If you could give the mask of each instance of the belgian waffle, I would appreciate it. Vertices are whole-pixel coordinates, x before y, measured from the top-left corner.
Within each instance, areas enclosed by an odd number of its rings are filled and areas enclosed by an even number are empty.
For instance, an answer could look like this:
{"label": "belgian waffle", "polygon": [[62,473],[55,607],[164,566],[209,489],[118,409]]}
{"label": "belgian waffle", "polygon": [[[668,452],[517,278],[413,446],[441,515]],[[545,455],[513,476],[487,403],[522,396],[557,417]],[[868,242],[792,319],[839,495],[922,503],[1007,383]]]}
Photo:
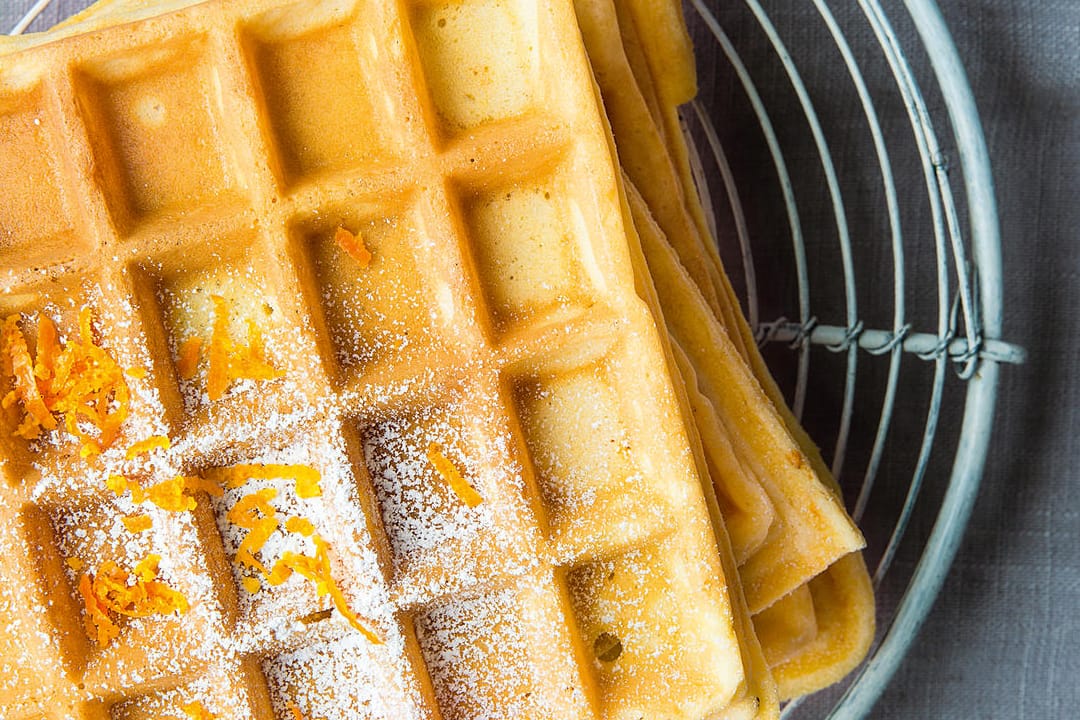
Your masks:
{"label": "belgian waffle", "polygon": [[[718,460],[711,469],[724,512],[741,564],[768,541],[790,546],[782,551],[800,567],[793,576],[791,566],[763,564],[740,569],[751,607],[758,609],[753,622],[783,699],[805,694],[834,683],[862,661],[874,636],[874,599],[869,577],[859,549],[862,541],[846,527],[839,502],[840,490],[816,447],[788,408],[773,378],[769,375],[716,252],[694,184],[676,107],[696,94],[693,58],[685,26],[673,5],[640,0],[612,3],[601,0],[579,0],[578,7],[590,54],[603,90],[626,172],[652,191],[648,210],[639,196],[635,218],[643,237],[650,238],[649,267],[668,280],[656,279],[673,333],[684,338],[706,331],[726,335],[731,342],[691,342],[687,345],[717,412],[702,402],[694,417]],[[753,396],[756,379],[773,407],[757,407],[774,437],[782,437],[775,418],[781,420],[790,438],[778,443],[799,459],[794,474],[782,465],[763,476],[753,473],[754,464],[768,457],[767,452],[751,452],[747,463],[732,462],[723,435],[724,384],[715,382],[723,373],[734,373],[737,385]],[[747,479],[769,477],[782,479],[770,492],[779,501],[775,512],[747,492]],[[831,530],[790,508],[816,497],[834,520]],[[777,518],[799,529],[762,536]],[[755,376],[747,384],[746,369],[732,357],[731,348],[737,349]],[[727,427],[736,434],[747,431],[746,423],[732,422],[729,410]],[[670,202],[672,186],[681,186],[684,205]],[[838,498],[832,505],[820,495],[822,485]],[[623,47],[609,41],[617,27]],[[669,261],[671,251],[681,259],[682,269]],[[687,214],[698,232],[686,228]],[[657,186],[666,191],[657,198]]]}
{"label": "belgian waffle", "polygon": [[[746,682],[754,641],[708,483],[701,483],[698,437],[687,428],[666,340],[650,313],[648,277],[631,258],[635,237],[572,9],[564,3],[290,3],[223,0],[132,16],[127,2],[10,51],[0,66],[0,179],[0,256],[5,308],[40,364],[43,347],[97,349],[124,373],[126,417],[114,439],[74,421],[86,436],[26,425],[26,402],[5,403],[0,577],[0,704],[10,718],[282,717],[710,717],[758,713],[757,689],[769,691],[767,672]],[[170,612],[149,612],[134,588],[162,601]],[[97,412],[111,418],[121,403],[114,393]],[[247,545],[269,520],[280,520],[259,544]],[[49,341],[43,316],[59,329]]]}

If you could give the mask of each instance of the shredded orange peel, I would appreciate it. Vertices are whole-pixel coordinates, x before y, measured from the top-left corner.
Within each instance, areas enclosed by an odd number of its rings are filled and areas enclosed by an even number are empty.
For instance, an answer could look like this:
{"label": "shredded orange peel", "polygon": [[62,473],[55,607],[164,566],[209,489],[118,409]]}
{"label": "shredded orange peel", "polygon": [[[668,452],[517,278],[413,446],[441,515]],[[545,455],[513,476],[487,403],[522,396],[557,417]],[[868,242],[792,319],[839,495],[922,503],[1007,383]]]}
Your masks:
{"label": "shredded orange peel", "polygon": [[203,491],[214,496],[223,495],[220,487],[199,477],[185,476],[177,476],[173,478],[157,483],[146,489],[146,499],[164,510],[175,512],[191,511],[195,509],[197,503],[192,494],[197,491]]}
{"label": "shredded orange peel", "polygon": [[428,445],[427,452],[427,459],[439,474],[447,483],[455,494],[469,507],[474,507],[483,502],[483,498],[463,476],[455,464],[445,456],[439,444],[433,442]]}
{"label": "shredded orange peel", "polygon": [[236,562],[260,572],[265,576],[269,573],[264,564],[255,558],[255,553],[259,552],[279,526],[276,509],[269,502],[277,496],[277,490],[273,488],[265,488],[256,492],[245,495],[228,511],[227,520],[237,526],[249,531],[242,540],[235,554]]}
{"label": "shredded orange peel", "polygon": [[171,479],[162,481],[145,488],[137,481],[122,475],[115,474],[108,477],[106,484],[108,489],[120,496],[129,491],[133,503],[138,504],[148,501],[164,510],[172,512],[181,512],[194,510],[197,503],[192,493],[202,491],[214,497],[221,497],[224,491],[217,483],[198,476],[177,476]]}
{"label": "shredded orange peel", "polygon": [[145,490],[147,500],[164,510],[172,512],[181,512],[194,510],[196,506],[196,499],[186,492],[186,478],[182,476],[176,476],[170,479],[153,484]]}
{"label": "shredded orange peel", "polygon": [[185,491],[191,493],[200,491],[204,492],[212,497],[222,497],[224,492],[220,484],[210,479],[199,476],[184,476],[184,485]]}
{"label": "shredded orange peel", "polygon": [[293,720],[306,720],[302,712],[297,704],[290,700],[287,704],[287,708],[291,712],[293,716]]}
{"label": "shredded orange peel", "polygon": [[125,455],[127,460],[132,460],[144,454],[151,453],[153,450],[160,449],[168,450],[171,445],[169,438],[165,436],[157,435],[135,443],[128,448]]}
{"label": "shredded orange peel", "polygon": [[[16,434],[27,439],[37,438],[42,429],[51,430],[56,428],[56,423],[44,399],[38,381],[36,368],[28,348],[26,340],[18,324],[19,315],[12,315],[5,319],[2,329],[3,357],[3,375],[12,377],[14,381],[12,390],[2,399],[2,405],[5,410],[18,402],[22,404],[25,414],[25,418],[16,430]],[[47,372],[50,379],[52,372],[51,367]],[[47,325],[54,328],[50,320]],[[39,352],[40,357],[45,352]],[[39,336],[45,335],[39,332]]]}
{"label": "shredded orange peel", "polygon": [[321,496],[321,475],[318,470],[307,465],[295,464],[270,464],[257,463],[253,464],[240,464],[215,470],[210,473],[227,489],[239,488],[251,480],[292,479],[295,483],[296,494],[299,498],[306,499]]}
{"label": "shredded orange peel", "polygon": [[267,577],[267,582],[273,586],[283,584],[295,572],[314,582],[318,597],[329,595],[337,609],[354,628],[360,632],[373,644],[382,644],[382,639],[372,630],[365,626],[357,614],[351,610],[343,593],[332,576],[329,555],[329,546],[319,534],[313,534],[311,539],[317,549],[314,557],[304,555],[288,551],[284,552]]}
{"label": "shredded orange peel", "polygon": [[148,555],[144,560],[140,561],[130,573],[112,561],[103,562],[95,574],[85,573],[81,575],[78,588],[84,604],[86,626],[89,633],[102,648],[106,647],[119,635],[119,628],[111,614],[137,618],[157,615],[186,614],[190,606],[184,595],[158,579],[160,555]]}
{"label": "shredded orange peel", "polygon": [[152,526],[152,520],[149,515],[144,514],[133,516],[126,516],[122,518],[122,522],[128,531],[137,534],[149,530]]}
{"label": "shredded orange peel", "polygon": [[106,484],[107,488],[112,491],[118,496],[122,496],[126,492],[130,492],[132,496],[132,502],[136,504],[140,504],[146,500],[146,494],[140,483],[130,479],[123,475],[113,474],[108,477]]}
{"label": "shredded orange peel", "polygon": [[[316,555],[311,557],[286,550],[269,571],[255,556],[264,546],[272,533],[280,527],[276,509],[270,502],[278,496],[276,488],[263,488],[240,498],[227,513],[226,519],[238,527],[249,531],[238,546],[235,556],[236,563],[258,571],[271,586],[282,585],[295,572],[315,582],[318,596],[330,595],[336,607],[352,626],[361,632],[371,642],[381,644],[382,640],[362,623],[360,619],[349,607],[346,599],[331,574],[328,544],[314,530],[313,524],[305,518],[291,517],[285,521],[286,530],[310,537],[316,548]],[[258,578],[244,577],[241,582],[249,593],[254,594],[262,587]]]}
{"label": "shredded orange peel", "polygon": [[[268,579],[272,574],[261,561],[254,556],[263,548],[270,537],[280,526],[276,508],[270,503],[277,495],[276,488],[264,488],[240,498],[227,514],[226,519],[233,524],[249,531],[242,540],[235,554],[235,561],[239,564],[257,571]],[[314,534],[314,526],[309,519],[294,516],[286,519],[284,528],[287,532],[309,537]],[[261,587],[261,583],[257,577],[246,576],[241,580],[248,593],[255,594]],[[245,477],[242,473],[237,478]]]}
{"label": "shredded orange peel", "polygon": [[178,351],[177,371],[181,379],[186,380],[193,378],[197,370],[202,344],[202,338],[195,336],[189,338],[182,343]]}
{"label": "shredded orange peel", "polygon": [[197,702],[188,703],[180,706],[180,709],[192,720],[218,720],[218,716],[207,710],[201,702]]}
{"label": "shredded orange peel", "polygon": [[[247,323],[249,343],[245,346],[234,341],[229,330],[229,305],[223,296],[211,295],[215,309],[211,340],[208,352],[209,368],[207,380],[207,393],[212,402],[220,399],[235,380],[245,379],[256,380],[269,380],[281,377],[285,374],[271,365],[266,356],[261,328],[250,318]],[[177,371],[184,377],[193,377],[202,340],[190,338],[181,345]]]}
{"label": "shredded orange peel", "polygon": [[372,254],[365,245],[361,235],[355,234],[343,227],[339,226],[336,230],[334,236],[334,240],[338,246],[357,262],[363,268],[367,268],[373,258]]}
{"label": "shredded orange peel", "polygon": [[20,404],[25,415],[14,434],[29,440],[37,439],[42,431],[55,430],[58,425],[56,416],[62,417],[65,429],[81,441],[80,457],[99,454],[114,443],[129,412],[130,392],[126,379],[129,371],[124,371],[113,357],[95,342],[93,334],[93,317],[89,307],[83,307],[79,314],[79,337],[62,344],[55,324],[48,315],[40,312],[37,325],[37,358],[32,358],[24,335],[19,325],[20,314],[7,316],[0,330],[0,370],[13,380],[12,388],[1,401],[4,409]]}
{"label": "shredded orange peel", "polygon": [[306,518],[293,516],[288,518],[286,521],[285,527],[288,532],[301,535],[305,537],[311,537],[314,533],[314,526],[312,522]]}

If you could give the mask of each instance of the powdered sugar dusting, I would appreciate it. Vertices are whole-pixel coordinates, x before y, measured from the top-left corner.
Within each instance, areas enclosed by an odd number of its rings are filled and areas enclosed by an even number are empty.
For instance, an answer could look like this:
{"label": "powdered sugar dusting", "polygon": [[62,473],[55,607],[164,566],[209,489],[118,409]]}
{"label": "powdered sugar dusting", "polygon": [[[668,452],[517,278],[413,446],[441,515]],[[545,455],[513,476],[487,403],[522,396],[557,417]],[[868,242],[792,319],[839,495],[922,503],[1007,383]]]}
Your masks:
{"label": "powdered sugar dusting", "polygon": [[537,479],[558,553],[563,557],[574,558],[589,548],[627,546],[666,529],[673,509],[665,497],[669,492],[654,474],[645,475],[640,466],[650,449],[629,432],[618,398],[601,362],[553,377],[526,377],[517,382],[515,397],[527,445],[537,470]]}
{"label": "powdered sugar dusting", "polygon": [[[606,361],[517,383],[514,396],[553,531],[555,550],[545,555],[501,397],[484,383],[490,372],[479,358],[471,370],[478,381],[430,393],[441,380],[432,374],[315,398],[307,404],[276,403],[257,415],[235,398],[263,394],[261,383],[236,383],[230,396],[205,408],[189,430],[171,433],[151,379],[131,383],[140,409],[125,428],[129,441],[169,433],[172,445],[128,459],[120,446],[90,460],[35,461],[38,474],[27,495],[46,510],[57,556],[90,571],[109,559],[129,569],[150,553],[161,554],[161,579],[184,592],[193,607],[187,616],[126,619],[116,647],[93,651],[85,677],[87,692],[123,685],[138,696],[112,708],[113,717],[178,717],[181,704],[197,701],[221,717],[291,717],[291,702],[309,719],[427,717],[419,678],[429,675],[445,718],[582,717],[591,713],[566,627],[581,623],[587,649],[601,626],[614,628],[627,650],[614,669],[593,661],[606,708],[655,709],[655,698],[738,675],[739,668],[721,668],[716,680],[706,666],[722,653],[687,630],[684,621],[663,617],[668,598],[692,595],[662,562],[640,550],[579,567],[570,574],[576,621],[563,616],[555,577],[542,570],[546,558],[561,561],[633,545],[670,531],[671,496],[651,480],[658,464],[620,404]],[[385,641],[376,646],[349,626],[328,597],[318,598],[313,583],[297,574],[276,588],[234,561],[246,531],[228,520],[228,512],[243,496],[269,488],[277,494],[269,501],[280,523],[257,555],[268,569],[287,552],[314,556],[313,540],[283,527],[288,518],[308,519],[330,547],[331,571],[352,610]],[[322,496],[302,499],[290,477],[252,480],[216,499],[199,493],[197,514],[168,512],[103,490],[110,474],[121,473],[146,486],[181,474],[204,474],[240,463],[310,466],[320,472]],[[461,501],[428,458],[434,444],[483,498],[474,508]],[[395,613],[413,612],[424,668],[417,670]],[[709,616],[710,594],[694,608],[695,617],[723,638],[730,619]],[[280,398],[311,393],[291,377],[274,383]],[[149,532],[129,533],[122,518],[146,514],[152,519]],[[133,364],[149,360],[144,343],[118,344]],[[124,323],[129,305],[101,318],[102,328]],[[385,533],[391,556],[383,564],[372,529]],[[215,569],[207,543],[219,543],[226,565]],[[350,453],[344,435],[359,430],[362,453]],[[69,594],[83,570],[63,564]],[[377,517],[368,517],[361,496],[371,490]],[[197,528],[198,511],[211,519],[211,538]],[[703,577],[711,571],[704,561],[681,575]],[[666,682],[657,692],[646,687],[659,673]],[[243,586],[245,578],[260,579],[256,593]],[[611,591],[610,577],[631,578]],[[675,657],[679,673],[661,667]],[[660,596],[642,595],[641,581]],[[0,613],[12,603],[0,593]],[[243,682],[216,684],[232,674]]]}
{"label": "powdered sugar dusting", "polygon": [[[520,499],[523,489],[520,468],[509,454],[506,439],[495,434],[482,403],[455,402],[440,406],[426,407],[375,422],[363,429],[364,453],[393,555],[395,574],[404,597],[421,599],[460,589],[488,577],[525,572],[535,561],[525,549],[524,507]],[[434,443],[484,499],[474,507],[468,507],[437,472],[428,457],[428,448]]]}
{"label": "powdered sugar dusting", "polygon": [[306,718],[328,720],[409,720],[429,717],[423,703],[418,685],[404,653],[404,640],[399,633],[390,634],[383,645],[373,645],[356,633],[347,633],[336,639],[311,643],[295,651],[280,654],[263,662],[262,669],[266,677],[274,710],[280,718],[290,718],[289,704],[294,704]]}
{"label": "powdered sugar dusting", "polygon": [[61,646],[55,633],[51,632],[46,615],[42,610],[42,590],[34,580],[35,569],[30,564],[30,555],[38,549],[33,541],[28,542],[5,488],[0,484],[0,546],[5,550],[0,555],[0,708],[8,702],[6,698],[24,697],[53,689],[64,675]]}
{"label": "powdered sugar dusting", "polygon": [[[253,649],[281,644],[290,636],[302,630],[310,618],[323,616],[344,623],[338,614],[329,612],[333,606],[329,596],[318,598],[313,583],[296,573],[278,587],[267,583],[258,572],[235,561],[237,549],[249,531],[230,522],[227,514],[243,496],[268,490],[276,494],[269,502],[280,524],[255,556],[270,570],[286,551],[313,557],[317,548],[311,538],[286,530],[288,518],[310,520],[316,533],[328,542],[332,551],[331,568],[357,613],[372,622],[384,614],[389,599],[370,536],[366,533],[355,479],[339,434],[327,425],[287,446],[244,458],[244,463],[286,465],[313,468],[320,473],[321,496],[302,498],[297,494],[294,478],[251,479],[239,487],[225,490],[223,497],[209,499],[225,554],[230,563],[238,597],[239,623],[235,633],[241,646]],[[261,584],[254,594],[243,587],[244,578],[253,578]]]}
{"label": "powdered sugar dusting", "polygon": [[[585,646],[593,651],[592,670],[603,695],[604,704],[611,716],[706,716],[726,706],[743,676],[737,642],[730,627],[731,615],[716,603],[714,593],[720,591],[707,573],[708,559],[699,552],[690,551],[684,539],[677,535],[607,558],[577,565],[568,576],[572,602]],[[607,653],[616,641],[620,650]]]}
{"label": "powdered sugar dusting", "polygon": [[200,673],[196,678],[179,687],[140,695],[116,704],[109,709],[112,720],[145,720],[149,718],[189,720],[190,715],[184,711],[185,707],[191,709],[200,708],[210,713],[219,720],[259,720],[266,714],[250,675],[243,666],[225,666],[210,667],[209,672]]}
{"label": "powdered sugar dusting", "polygon": [[493,720],[497,718],[562,718],[581,717],[587,705],[568,645],[559,634],[566,621],[555,613],[551,579],[529,578],[523,585],[440,603],[416,619],[418,638],[443,716],[447,720]]}

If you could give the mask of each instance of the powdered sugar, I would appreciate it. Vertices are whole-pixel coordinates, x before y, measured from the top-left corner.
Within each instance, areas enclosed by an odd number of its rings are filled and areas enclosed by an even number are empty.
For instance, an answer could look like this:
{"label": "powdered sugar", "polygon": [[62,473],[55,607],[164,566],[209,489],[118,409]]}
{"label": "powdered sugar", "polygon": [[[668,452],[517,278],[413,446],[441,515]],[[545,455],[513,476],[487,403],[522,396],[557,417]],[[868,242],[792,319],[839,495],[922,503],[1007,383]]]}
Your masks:
{"label": "powdered sugar", "polygon": [[[363,429],[364,451],[386,533],[393,552],[395,576],[403,599],[416,601],[456,591],[487,578],[524,572],[537,560],[527,548],[529,524],[521,522],[529,516],[522,500],[523,484],[519,467],[508,453],[505,436],[501,438],[480,397],[472,397],[471,404],[461,401],[423,408],[374,422]],[[468,507],[435,468],[427,454],[433,445],[450,460],[484,500],[474,507]]]}
{"label": "powdered sugar", "polygon": [[[420,688],[405,655],[404,639],[396,627],[382,645],[373,645],[356,633],[346,633],[334,639],[310,642],[299,649],[269,658],[262,663],[275,712],[281,717],[291,717],[288,707],[293,703],[306,718],[329,720],[409,720],[429,717],[420,694]],[[334,693],[327,693],[325,688],[335,688]]]}

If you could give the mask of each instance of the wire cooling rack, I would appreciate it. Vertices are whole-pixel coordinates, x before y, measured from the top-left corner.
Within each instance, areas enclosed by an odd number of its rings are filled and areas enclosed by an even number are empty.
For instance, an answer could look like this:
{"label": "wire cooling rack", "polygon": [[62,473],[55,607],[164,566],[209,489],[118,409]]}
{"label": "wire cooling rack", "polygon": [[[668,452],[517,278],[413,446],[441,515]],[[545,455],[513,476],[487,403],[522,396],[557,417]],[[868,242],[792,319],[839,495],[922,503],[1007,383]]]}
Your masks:
{"label": "wire cooling rack", "polygon": [[[792,407],[822,447],[868,540],[867,555],[878,597],[879,632],[869,659],[845,683],[784,706],[785,718],[859,718],[868,715],[906,653],[940,589],[964,531],[984,468],[1001,364],[1023,362],[1023,350],[1001,340],[1002,294],[1000,239],[992,176],[978,113],[956,49],[934,0],[801,0],[685,1],[685,8],[699,58],[701,95],[683,110],[684,129],[694,148],[695,174],[726,263],[769,364],[787,390]],[[19,0],[0,13],[12,34],[44,29],[90,4],[89,0]]]}
{"label": "wire cooling rack", "polygon": [[831,457],[853,515],[868,535],[867,555],[878,595],[879,631],[872,653],[857,673],[839,686],[784,706],[785,718],[866,717],[900,664],[940,589],[965,529],[986,460],[1000,364],[1023,362],[1024,351],[1000,339],[1003,303],[999,228],[991,172],[979,116],[958,53],[933,0],[828,2],[824,0],[719,2],[688,0],[686,9],[700,58],[702,95],[683,111],[686,129],[699,147],[697,177],[715,224],[728,268],[741,284],[747,314],[772,367],[787,385],[793,409]]}

